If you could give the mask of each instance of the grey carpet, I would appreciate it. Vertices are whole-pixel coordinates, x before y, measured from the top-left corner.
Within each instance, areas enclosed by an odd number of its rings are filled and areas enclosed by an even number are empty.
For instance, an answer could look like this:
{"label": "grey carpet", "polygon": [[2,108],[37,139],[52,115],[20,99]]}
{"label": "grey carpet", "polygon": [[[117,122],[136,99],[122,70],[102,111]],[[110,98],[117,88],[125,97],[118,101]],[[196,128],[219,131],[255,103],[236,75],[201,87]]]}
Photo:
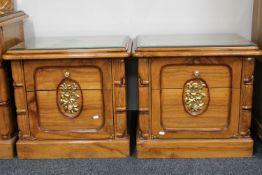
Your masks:
{"label": "grey carpet", "polygon": [[163,175],[168,174],[174,174],[178,175],[182,174],[189,175],[251,175],[262,175],[262,143],[256,139],[255,155],[251,158],[218,159],[160,159],[138,160],[133,156],[133,157],[126,159],[83,159],[71,160],[73,159],[65,160],[33,160],[27,161],[15,159],[8,161],[0,161],[0,175],[60,175],[58,174],[80,175],[84,174],[89,175],[95,174],[98,175],[102,174],[123,175],[142,175],[151,174],[149,175],[159,174]]}

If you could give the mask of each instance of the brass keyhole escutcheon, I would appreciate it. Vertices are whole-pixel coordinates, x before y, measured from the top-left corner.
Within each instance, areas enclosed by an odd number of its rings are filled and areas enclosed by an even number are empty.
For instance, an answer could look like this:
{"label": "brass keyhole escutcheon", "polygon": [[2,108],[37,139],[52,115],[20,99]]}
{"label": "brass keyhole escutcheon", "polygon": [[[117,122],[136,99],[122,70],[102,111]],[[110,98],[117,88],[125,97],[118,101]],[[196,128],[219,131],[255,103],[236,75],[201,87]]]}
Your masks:
{"label": "brass keyhole escutcheon", "polygon": [[66,71],[64,74],[65,79],[66,78],[69,78],[70,76],[70,72]]}
{"label": "brass keyhole escutcheon", "polygon": [[195,70],[193,73],[193,74],[195,77],[199,77],[200,75],[200,71],[199,70]]}

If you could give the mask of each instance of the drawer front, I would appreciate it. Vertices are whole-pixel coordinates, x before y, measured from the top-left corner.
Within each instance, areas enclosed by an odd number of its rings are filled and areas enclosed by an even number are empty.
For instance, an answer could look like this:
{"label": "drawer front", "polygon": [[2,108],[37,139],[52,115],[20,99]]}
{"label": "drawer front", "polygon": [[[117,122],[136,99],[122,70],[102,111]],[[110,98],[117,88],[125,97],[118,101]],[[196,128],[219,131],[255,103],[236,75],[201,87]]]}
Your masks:
{"label": "drawer front", "polygon": [[153,59],[151,63],[152,87],[152,89],[173,88],[183,88],[186,82],[191,79],[195,78],[194,73],[195,71],[199,71],[202,79],[207,83],[209,87],[224,88],[229,87],[236,88],[240,88],[241,76],[241,71],[242,63],[241,58],[237,59],[238,58],[205,58],[207,57],[200,58],[185,58],[163,59]]}
{"label": "drawer front", "polygon": [[100,67],[90,66],[86,65],[88,66],[79,67],[77,66],[69,68],[67,67],[44,67],[38,68],[35,72],[34,79],[35,77],[35,90],[39,91],[40,90],[56,90],[59,84],[64,77],[66,72],[70,73],[70,79],[71,79],[81,84],[81,89],[102,89],[102,79]]}
{"label": "drawer front", "polygon": [[[76,60],[74,61],[65,61],[61,62],[53,61],[34,61],[25,63],[25,70],[27,90],[27,98],[31,132],[32,136],[38,139],[109,139],[114,137],[113,110],[112,101],[113,95],[111,77],[111,60],[88,61],[84,62]],[[106,79],[107,88],[104,88],[104,76]]]}
{"label": "drawer front", "polygon": [[151,60],[152,94],[152,135],[158,138],[227,138],[234,137],[238,132],[239,109],[240,101],[240,88],[241,76],[242,58],[176,58],[174,59],[155,59]]}
{"label": "drawer front", "polygon": [[[161,95],[160,100],[162,103],[162,125],[166,130],[193,129],[222,130],[228,127],[229,119],[229,110],[231,95],[231,90],[227,88],[225,89],[215,88],[210,90],[210,97],[213,99],[209,101],[208,108],[202,115],[197,116],[193,116],[184,109],[184,103],[181,99],[181,94],[183,94],[183,89],[165,89],[161,91]],[[153,92],[156,93],[158,92]]]}
{"label": "drawer front", "polygon": [[47,60],[49,61],[37,61],[25,62],[24,64],[26,87],[26,91],[45,90],[56,90],[58,86],[61,82],[61,80],[65,78],[65,73],[68,72],[70,73],[69,78],[77,82],[81,85],[81,89],[112,89],[111,63],[111,60],[91,60],[87,61],[79,60],[71,60],[53,61]]}
{"label": "drawer front", "polygon": [[[197,70],[201,75],[201,78],[207,83],[209,88],[230,88],[232,80],[231,79],[231,73],[230,68],[226,66],[214,65],[205,65],[201,66],[197,65],[191,65],[187,66],[183,65],[169,65],[162,68],[161,71],[160,89],[165,89],[176,88],[183,89],[184,86],[186,81],[195,78],[194,74]],[[157,86],[152,89],[156,89],[159,87]]]}

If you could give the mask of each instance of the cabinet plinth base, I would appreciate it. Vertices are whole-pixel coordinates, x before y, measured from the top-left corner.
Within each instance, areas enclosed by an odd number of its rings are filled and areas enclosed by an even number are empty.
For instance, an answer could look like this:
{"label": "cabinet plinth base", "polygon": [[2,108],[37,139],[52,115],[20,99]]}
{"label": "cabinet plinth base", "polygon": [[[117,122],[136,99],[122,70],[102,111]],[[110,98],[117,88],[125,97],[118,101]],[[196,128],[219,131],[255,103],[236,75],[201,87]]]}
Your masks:
{"label": "cabinet plinth base", "polygon": [[17,137],[14,137],[8,140],[0,140],[0,159],[12,159],[15,155],[15,144]]}
{"label": "cabinet plinth base", "polygon": [[53,140],[37,141],[33,141],[19,140],[17,143],[17,153],[19,159],[55,159],[78,158],[122,158],[129,157],[129,139],[124,139],[122,140],[96,140],[92,141],[80,140],[76,141],[68,140]]}
{"label": "cabinet plinth base", "polygon": [[250,138],[243,138],[239,139],[189,139],[167,140],[138,140],[137,147],[137,158],[141,159],[152,158],[216,158],[239,157],[252,157],[253,153],[253,140]]}

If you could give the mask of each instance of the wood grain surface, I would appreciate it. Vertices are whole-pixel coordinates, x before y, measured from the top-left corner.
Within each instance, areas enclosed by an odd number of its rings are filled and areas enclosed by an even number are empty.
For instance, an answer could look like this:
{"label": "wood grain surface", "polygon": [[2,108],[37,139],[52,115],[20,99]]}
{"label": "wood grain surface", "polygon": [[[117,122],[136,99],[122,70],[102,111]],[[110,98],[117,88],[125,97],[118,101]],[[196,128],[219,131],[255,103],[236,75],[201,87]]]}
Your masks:
{"label": "wood grain surface", "polygon": [[60,140],[50,141],[46,140],[38,141],[30,141],[22,140],[18,141],[17,145],[18,157],[20,159],[54,159],[77,158],[124,158],[129,157],[129,139],[123,140],[116,140],[94,141],[87,140],[73,141],[68,141]]}
{"label": "wood grain surface", "polygon": [[172,140],[138,140],[137,147],[137,158],[141,159],[152,158],[217,158],[248,157],[252,157],[253,151],[253,140],[249,138],[242,139],[198,139],[190,140],[186,139]]}
{"label": "wood grain surface", "polygon": [[15,149],[15,145],[17,140],[17,138],[15,135],[13,138],[6,140],[0,140],[0,159],[10,159],[14,158],[16,154],[14,153],[16,153]]}

